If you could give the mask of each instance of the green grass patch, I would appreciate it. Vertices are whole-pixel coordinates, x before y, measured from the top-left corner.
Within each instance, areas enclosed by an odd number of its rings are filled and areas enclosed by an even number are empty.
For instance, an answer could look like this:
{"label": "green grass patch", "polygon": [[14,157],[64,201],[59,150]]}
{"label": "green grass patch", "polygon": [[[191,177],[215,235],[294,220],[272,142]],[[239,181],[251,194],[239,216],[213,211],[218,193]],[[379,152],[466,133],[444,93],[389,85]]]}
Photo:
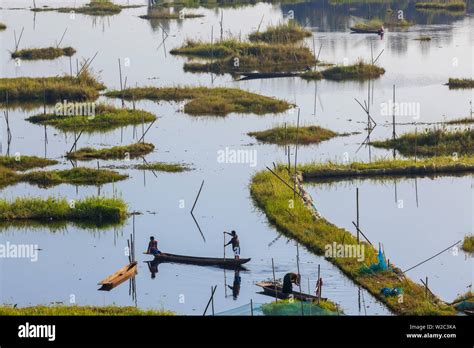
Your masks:
{"label": "green grass patch", "polygon": [[457,174],[470,173],[474,172],[474,156],[463,156],[456,158],[449,156],[440,156],[418,159],[403,159],[391,160],[381,159],[373,161],[369,163],[363,162],[354,162],[347,164],[336,163],[332,162],[320,163],[309,163],[299,166],[298,169],[302,174],[305,180],[318,179],[327,179],[340,180],[359,177],[365,178],[374,177],[383,177],[435,175]]}
{"label": "green grass patch", "polygon": [[324,78],[323,74],[319,71],[313,70],[309,71],[307,71],[301,74],[300,75],[301,78],[308,80],[320,80]]}
{"label": "green grass patch", "polygon": [[142,122],[147,123],[156,120],[156,116],[149,112],[143,110],[139,110],[119,108],[110,105],[100,104],[94,107],[94,115],[90,116],[84,115],[75,115],[73,110],[69,116],[69,112],[46,114],[40,114],[32,116],[25,120],[35,124],[52,126],[63,131],[70,131],[78,129],[88,132],[103,131],[112,130],[124,126],[141,124]]}
{"label": "green grass patch", "polygon": [[187,87],[139,87],[108,92],[106,95],[110,97],[129,99],[141,99],[173,101],[188,101],[184,106],[184,112],[191,115],[209,115],[224,116],[232,112],[241,113],[268,114],[266,113],[280,113],[289,109],[292,105],[284,101],[238,89],[230,88]]}
{"label": "green grass patch", "polygon": [[65,198],[47,197],[49,198],[19,197],[11,201],[6,199],[0,199],[0,221],[26,220],[59,221],[85,221],[97,223],[117,223],[123,221],[127,215],[127,205],[121,198],[107,198],[94,196],[74,201],[70,201]]}
{"label": "green grass patch", "polygon": [[188,40],[182,47],[171,50],[170,53],[176,55],[183,55],[193,58],[199,58],[208,60],[204,62],[189,62],[184,65],[184,70],[191,72],[213,72],[219,74],[257,71],[262,72],[299,71],[315,65],[316,60],[312,52],[306,47],[302,45],[258,42],[244,42],[234,39],[227,39],[212,44],[207,42]]}
{"label": "green grass patch", "polygon": [[108,0],[93,0],[87,5],[80,7],[62,7],[58,8],[46,7],[37,7],[30,9],[35,12],[56,11],[62,13],[71,13],[71,12],[95,16],[107,16],[119,14],[123,10],[121,9],[142,7],[142,5],[118,5]]}
{"label": "green grass patch", "polygon": [[385,73],[385,69],[373,64],[369,64],[364,62],[361,60],[355,64],[346,66],[340,65],[329,68],[321,72],[324,78],[326,79],[339,81],[344,80],[362,80],[378,78]]}
{"label": "green grass patch", "polygon": [[265,31],[261,32],[254,32],[249,35],[249,41],[260,41],[270,43],[294,43],[303,39],[307,37],[311,37],[313,32],[300,26],[296,21],[290,20],[290,21],[273,26],[269,26]]}
{"label": "green grass patch", "polygon": [[[270,223],[274,225],[282,233],[306,246],[310,251],[320,255],[324,255],[326,247],[334,242],[344,244],[357,244],[356,237],[349,232],[332,224],[323,218],[315,217],[299,198],[294,202],[294,193],[276,177],[268,171],[261,171],[254,176],[250,185],[251,195],[257,205],[266,215]],[[429,301],[425,298],[425,288],[397,272],[389,271],[366,274],[359,272],[362,266],[369,266],[376,262],[377,251],[367,243],[361,242],[364,246],[364,260],[359,262],[356,258],[342,257],[327,257],[327,259],[338,267],[344,273],[356,283],[367,289],[370,293],[388,306],[393,312],[403,315],[454,315],[455,312],[453,308],[444,304],[436,298]],[[403,291],[403,302],[399,304],[398,297],[386,297],[381,294],[382,287],[401,287]],[[278,175],[292,186],[292,180],[283,165],[277,167]]]}
{"label": "green grass patch", "polygon": [[360,30],[364,30],[375,31],[379,30],[384,24],[382,20],[378,19],[371,19],[373,20],[362,22],[358,22],[355,24],[354,24],[353,28]]}
{"label": "green grass patch", "polygon": [[202,14],[189,12],[186,11],[181,13],[179,12],[168,13],[166,12],[151,12],[145,15],[140,15],[139,17],[143,19],[154,19],[175,20],[184,19],[199,18],[204,17],[206,16]]}
{"label": "green grass patch", "polygon": [[5,316],[167,316],[174,315],[173,312],[165,310],[145,310],[132,306],[126,306],[122,307],[118,306],[80,306],[76,305],[68,306],[63,305],[51,306],[47,306],[39,305],[31,307],[16,308],[4,305],[0,307],[0,315]]}
{"label": "green grass patch", "polygon": [[449,80],[447,84],[448,85],[450,89],[467,89],[474,88],[474,79],[465,79],[449,78]]}
{"label": "green grass patch", "polygon": [[138,164],[134,166],[135,169],[144,170],[151,170],[161,172],[182,172],[190,170],[188,166],[178,163],[152,162],[154,163],[142,164]]}
{"label": "green grass patch", "polygon": [[339,134],[327,129],[317,126],[311,126],[301,127],[287,126],[286,128],[283,126],[279,126],[274,128],[262,131],[254,132],[249,132],[248,135],[254,137],[261,142],[280,145],[295,144],[298,139],[298,144],[306,145],[319,143],[323,141],[328,140],[339,135]]}
{"label": "green grass patch", "polygon": [[464,1],[460,1],[454,0],[455,1],[441,2],[420,2],[416,3],[415,7],[418,9],[439,10],[456,11],[464,11],[466,8],[466,4]]}
{"label": "green grass patch", "polygon": [[8,78],[0,78],[0,101],[5,102],[7,93],[9,101],[45,101],[49,103],[53,102],[66,100],[70,101],[83,100],[95,100],[99,95],[99,91],[105,89],[105,86],[94,76],[90,72],[85,70],[77,78],[69,76],[53,77],[30,77]]}
{"label": "green grass patch", "polygon": [[0,156],[0,167],[4,167],[12,170],[19,171],[23,171],[28,170],[34,168],[41,168],[53,165],[58,164],[58,161],[50,159],[42,158],[34,156]]}
{"label": "green grass patch", "polygon": [[114,171],[105,169],[99,169],[80,167],[65,170],[43,171],[36,171],[27,173],[20,176],[20,181],[25,182],[43,187],[49,187],[61,184],[86,185],[99,185],[123,180],[129,177],[127,175],[118,173]]}
{"label": "green grass patch", "polygon": [[461,249],[467,252],[474,253],[474,235],[467,235],[466,237],[465,235],[462,245]]}
{"label": "green grass patch", "polygon": [[474,123],[474,118],[472,117],[466,117],[464,118],[460,118],[451,120],[446,122],[446,124],[454,125],[461,124],[469,124]]}
{"label": "green grass patch", "polygon": [[331,301],[327,300],[321,300],[319,303],[315,302],[303,302],[303,304],[298,300],[279,300],[281,301],[263,304],[261,308],[264,315],[269,316],[302,316],[302,306],[303,308],[303,316],[335,315],[339,315],[340,311],[336,304]]}
{"label": "green grass patch", "polygon": [[69,159],[74,160],[86,161],[94,159],[99,159],[110,160],[114,159],[118,160],[131,159],[143,156],[150,153],[154,150],[154,145],[147,143],[136,143],[132,144],[123,146],[116,146],[108,148],[98,149],[88,147],[82,148],[78,150],[73,152],[67,153],[66,157]]}
{"label": "green grass patch", "polygon": [[391,139],[383,141],[374,141],[370,143],[376,147],[397,150],[402,154],[410,156],[414,155],[425,156],[451,155],[455,152],[459,155],[474,154],[474,129],[460,129],[456,130],[438,129],[427,129],[425,132],[411,133],[404,134],[395,139]]}
{"label": "green grass patch", "polygon": [[19,50],[12,53],[11,57],[15,59],[18,58],[26,60],[50,60],[55,59],[59,57],[64,56],[70,57],[76,53],[75,49],[71,47],[60,48],[52,47],[45,48],[32,48]]}

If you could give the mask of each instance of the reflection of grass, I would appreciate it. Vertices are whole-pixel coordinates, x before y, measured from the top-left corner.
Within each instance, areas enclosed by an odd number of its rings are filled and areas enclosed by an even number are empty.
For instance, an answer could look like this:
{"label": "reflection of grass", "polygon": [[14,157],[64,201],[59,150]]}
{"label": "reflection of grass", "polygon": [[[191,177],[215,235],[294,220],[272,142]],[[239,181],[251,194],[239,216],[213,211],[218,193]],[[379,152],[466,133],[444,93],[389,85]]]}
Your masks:
{"label": "reflection of grass", "polygon": [[113,306],[79,306],[75,305],[71,306],[66,306],[62,305],[58,306],[48,306],[38,305],[33,307],[13,308],[12,306],[0,306],[0,315],[9,316],[88,316],[165,316],[174,315],[173,312],[165,310],[143,310],[136,307],[129,306],[125,307]]}
{"label": "reflection of grass", "polygon": [[12,58],[20,58],[26,60],[38,60],[55,59],[59,57],[64,56],[70,57],[76,53],[75,49],[71,47],[60,48],[52,47],[45,48],[34,48],[24,49],[16,51],[11,54]]}
{"label": "reflection of grass", "polygon": [[455,88],[463,89],[474,88],[474,79],[462,79],[450,78],[448,84],[449,88],[452,89],[457,89]]}
{"label": "reflection of grass", "polygon": [[99,91],[105,89],[105,86],[97,80],[98,79],[86,70],[81,73],[77,79],[69,76],[55,77],[30,77],[8,78],[0,78],[0,100],[5,101],[7,92],[9,101],[40,101],[53,102],[61,100],[66,100],[70,101],[79,100],[95,100],[99,95]]}
{"label": "reflection of grass", "polygon": [[[301,301],[295,300],[279,300],[281,301],[263,304],[261,308],[264,314],[268,316],[302,316]],[[318,303],[314,302],[303,302],[303,312],[305,316],[311,315],[315,316],[322,315],[338,315],[340,312],[336,304],[329,300],[322,300]]]}
{"label": "reflection of grass", "polygon": [[149,170],[167,172],[181,172],[189,170],[189,168],[183,164],[175,163],[153,162],[154,163],[144,164],[139,164],[134,166],[135,169],[144,170]]}
{"label": "reflection of grass", "polygon": [[[332,245],[333,242],[344,244],[357,244],[356,238],[349,232],[334,225],[322,218],[314,216],[299,197],[295,202],[293,192],[271,173],[267,171],[257,173],[252,179],[250,187],[251,195],[258,207],[264,211],[269,221],[276,226],[279,231],[303,244],[312,252],[319,254],[324,254],[327,245]],[[397,272],[389,271],[366,274],[360,272],[361,266],[369,266],[377,261],[377,252],[372,246],[365,242],[361,242],[364,246],[365,259],[361,262],[354,258],[343,257],[327,258],[356,283],[365,288],[397,314],[414,315],[454,315],[454,309],[442,303],[436,298],[431,301],[426,300],[424,287],[415,283]],[[386,297],[381,294],[382,287],[403,287],[403,301],[399,301],[399,297]],[[278,165],[277,171],[279,176],[291,184],[292,180],[284,167]],[[290,209],[289,202],[293,202]]]}
{"label": "reflection of grass", "polygon": [[274,128],[262,131],[248,133],[249,136],[253,136],[258,140],[267,143],[282,145],[291,144],[295,144],[297,139],[299,144],[316,144],[326,140],[328,140],[338,135],[338,134],[330,130],[316,126],[299,127],[297,131],[297,127],[291,126],[286,127],[282,126],[279,126]]}
{"label": "reflection of grass", "polygon": [[465,1],[452,0],[451,1],[445,2],[420,2],[416,3],[415,7],[418,9],[427,9],[440,10],[457,11],[461,11],[465,10],[466,6]]}
{"label": "reflection of grass", "polygon": [[203,15],[204,14],[183,12],[182,14],[178,12],[170,13],[155,12],[144,15],[140,15],[139,17],[145,19],[163,19],[167,20],[182,19],[199,18],[205,16]]}
{"label": "reflection of grass", "polygon": [[92,223],[109,223],[120,222],[125,219],[127,212],[127,205],[122,199],[116,198],[90,197],[71,202],[64,198],[57,198],[53,197],[45,198],[23,197],[25,198],[16,198],[11,201],[4,199],[0,199],[0,221],[25,220],[36,220],[51,221],[55,220],[76,221],[86,221]]}
{"label": "reflection of grass", "polygon": [[465,236],[463,241],[462,248],[465,251],[473,253],[474,251],[474,235],[467,235],[469,236]]}
{"label": "reflection of grass", "polygon": [[290,44],[255,42],[243,42],[236,39],[227,39],[212,44],[207,42],[188,40],[182,47],[171,50],[171,54],[208,59],[212,59],[212,61],[200,63],[190,62],[185,64],[184,69],[191,72],[212,72],[221,74],[225,73],[246,72],[257,70],[261,72],[284,71],[292,71],[305,69],[309,66],[313,66],[316,62],[313,54],[307,47]]}
{"label": "reflection of grass", "polygon": [[0,232],[15,230],[20,230],[29,232],[46,230],[53,233],[65,233],[69,231],[69,227],[73,227],[78,229],[87,230],[92,233],[120,227],[122,225],[122,221],[114,222],[81,221],[70,221],[60,220],[62,221],[55,220],[51,221],[41,220],[11,220],[7,221],[0,221]]}
{"label": "reflection of grass", "polygon": [[91,2],[81,7],[63,7],[59,8],[45,7],[36,7],[30,10],[37,12],[53,11],[57,11],[61,13],[71,13],[71,12],[89,15],[98,16],[102,16],[119,14],[123,9],[141,7],[141,5],[119,5],[115,4],[111,1],[107,0],[91,0]]}
{"label": "reflection of grass", "polygon": [[287,23],[283,23],[273,26],[268,27],[265,31],[261,32],[254,32],[249,35],[249,41],[261,41],[269,43],[294,43],[308,37],[312,36],[312,32],[310,30],[302,28],[297,22],[293,21],[288,21]]}
{"label": "reflection of grass", "polygon": [[123,126],[139,124],[143,122],[147,123],[155,120],[156,116],[146,111],[140,110],[125,109],[103,104],[100,104],[95,107],[95,114],[91,116],[83,115],[37,114],[26,119],[33,123],[43,125],[50,125],[64,131],[70,131],[76,129],[84,130],[88,132],[111,130]]}
{"label": "reflection of grass", "polygon": [[450,156],[444,157],[433,157],[415,160],[411,159],[387,160],[383,159],[373,161],[369,163],[363,162],[354,162],[347,164],[343,164],[330,162],[324,163],[309,163],[298,167],[305,179],[328,179],[332,178],[338,180],[349,178],[362,177],[366,178],[373,177],[396,176],[428,175],[432,174],[463,173],[474,172],[474,157],[460,157],[456,159]]}
{"label": "reflection of grass", "polygon": [[154,145],[147,143],[136,143],[128,145],[120,146],[116,146],[108,148],[98,149],[88,147],[82,148],[76,151],[68,153],[66,156],[68,159],[85,161],[95,159],[102,159],[106,160],[113,159],[129,159],[138,157],[146,155],[154,150]]}
{"label": "reflection of grass", "polygon": [[307,71],[301,74],[300,75],[301,78],[308,80],[320,80],[324,78],[323,74],[319,71],[314,70],[312,71]]}
{"label": "reflection of grass", "polygon": [[434,156],[439,155],[451,155],[454,153],[461,155],[474,153],[474,129],[447,130],[443,129],[428,129],[424,132],[414,133],[407,133],[402,135],[395,139],[391,139],[383,141],[374,141],[370,143],[376,147],[385,148],[392,148],[397,150],[404,155]]}
{"label": "reflection of grass", "polygon": [[120,91],[112,91],[105,94],[110,97],[122,97],[126,99],[144,99],[174,101],[188,101],[184,106],[184,112],[193,115],[218,115],[223,116],[232,112],[261,114],[272,113],[279,113],[288,109],[292,106],[287,102],[238,89],[228,88],[186,87],[164,87],[160,88],[152,87],[144,87],[140,88],[131,88]]}
{"label": "reflection of grass", "polygon": [[419,37],[414,39],[414,40],[419,41],[431,41],[432,39],[431,37],[427,36],[421,36]]}
{"label": "reflection of grass", "polygon": [[58,161],[34,156],[0,156],[0,167],[4,167],[13,170],[23,171],[28,170],[34,168],[42,168],[47,166],[54,165],[58,163]]}
{"label": "reflection of grass", "polygon": [[377,78],[385,73],[385,69],[373,64],[366,63],[361,60],[355,64],[352,65],[342,66],[343,65],[331,67],[321,72],[324,78],[331,80],[361,80]]}

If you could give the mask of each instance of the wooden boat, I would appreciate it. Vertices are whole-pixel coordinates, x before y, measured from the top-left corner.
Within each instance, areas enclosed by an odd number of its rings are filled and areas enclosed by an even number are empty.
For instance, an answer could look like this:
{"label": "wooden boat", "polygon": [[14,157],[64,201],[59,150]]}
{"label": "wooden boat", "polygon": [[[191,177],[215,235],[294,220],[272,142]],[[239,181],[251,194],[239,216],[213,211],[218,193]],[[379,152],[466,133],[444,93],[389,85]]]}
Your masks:
{"label": "wooden boat", "polygon": [[97,284],[103,286],[98,290],[102,290],[109,291],[116,287],[137,274],[137,262],[133,262],[128,265],[122,268]]}
{"label": "wooden boat", "polygon": [[263,79],[273,78],[292,77],[299,76],[300,74],[301,73],[291,72],[270,72],[266,73],[254,72],[242,72],[237,74],[243,77],[239,80],[244,81],[242,80]]}
{"label": "wooden boat", "polygon": [[[275,294],[278,299],[288,299],[288,295],[283,292],[282,284],[278,282],[276,283],[269,281],[263,281],[255,284],[263,289],[261,293],[275,298]],[[293,291],[292,294],[294,299],[305,301],[317,301],[318,297],[310,294],[300,293],[302,292]],[[321,298],[321,300],[327,300],[327,298]]]}
{"label": "wooden boat", "polygon": [[350,29],[352,33],[369,34],[375,34],[382,35],[385,33],[379,29],[375,30],[365,29],[360,29],[353,27],[350,28]]}
{"label": "wooden boat", "polygon": [[220,258],[198,257],[189,256],[170,254],[169,253],[163,254],[155,254],[154,256],[156,261],[161,262],[181,263],[186,264],[190,264],[204,266],[218,266],[226,268],[238,268],[252,259],[249,258],[242,258],[237,260],[233,258]]}

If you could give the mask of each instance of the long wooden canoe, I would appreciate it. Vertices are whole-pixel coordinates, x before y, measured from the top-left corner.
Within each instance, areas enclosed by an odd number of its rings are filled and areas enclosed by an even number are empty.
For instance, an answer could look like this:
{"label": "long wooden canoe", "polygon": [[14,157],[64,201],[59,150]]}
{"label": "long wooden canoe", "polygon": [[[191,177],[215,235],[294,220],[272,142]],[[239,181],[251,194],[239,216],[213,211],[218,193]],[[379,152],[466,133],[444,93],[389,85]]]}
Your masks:
{"label": "long wooden canoe", "polygon": [[109,291],[116,287],[137,274],[137,262],[133,262],[128,265],[122,268],[97,284],[103,286],[98,290],[102,290]]}
{"label": "long wooden canoe", "polygon": [[181,263],[186,264],[190,264],[204,266],[217,266],[227,268],[238,268],[252,259],[248,258],[242,258],[237,260],[233,258],[220,258],[200,257],[188,256],[172,254],[167,253],[165,254],[158,254],[154,255],[156,261],[161,262]]}
{"label": "long wooden canoe", "polygon": [[375,34],[382,35],[385,33],[379,29],[375,30],[367,29],[359,29],[352,27],[350,29],[352,33],[367,34]]}
{"label": "long wooden canoe", "polygon": [[[262,294],[270,296],[275,298],[276,297],[279,299],[288,299],[288,295],[282,292],[284,291],[280,282],[275,283],[271,281],[263,281],[255,284],[263,289]],[[292,294],[294,299],[305,301],[311,301],[318,300],[318,297],[310,294],[300,293],[302,292],[293,291]],[[321,298],[321,300],[327,300],[327,298]]]}
{"label": "long wooden canoe", "polygon": [[266,73],[254,72],[242,72],[236,74],[243,76],[240,80],[240,81],[256,79],[281,78],[284,77],[293,77],[301,75],[299,74],[301,73],[293,72],[270,72]]}

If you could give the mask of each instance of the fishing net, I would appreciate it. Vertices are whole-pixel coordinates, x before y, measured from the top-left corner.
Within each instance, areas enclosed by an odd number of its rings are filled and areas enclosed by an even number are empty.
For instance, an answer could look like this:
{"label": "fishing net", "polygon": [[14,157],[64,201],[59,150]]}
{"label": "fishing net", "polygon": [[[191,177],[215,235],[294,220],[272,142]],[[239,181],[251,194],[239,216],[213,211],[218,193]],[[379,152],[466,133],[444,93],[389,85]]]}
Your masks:
{"label": "fishing net", "polygon": [[216,315],[221,316],[249,316],[253,315],[256,316],[260,316],[264,315],[261,308],[262,304],[253,303],[253,307],[249,304],[248,304],[235,308],[222,312],[216,314]]}
{"label": "fishing net", "polygon": [[381,250],[379,248],[378,258],[378,262],[373,264],[369,266],[364,265],[360,268],[359,272],[362,274],[367,274],[374,273],[387,270],[389,269],[385,260],[385,256]]}
{"label": "fishing net", "polygon": [[279,301],[262,305],[262,311],[264,315],[269,316],[331,316],[340,314],[337,310],[337,308],[333,308],[332,310],[328,308],[324,308],[325,302],[320,305],[316,303],[309,302],[291,301],[293,302],[285,301]]}

